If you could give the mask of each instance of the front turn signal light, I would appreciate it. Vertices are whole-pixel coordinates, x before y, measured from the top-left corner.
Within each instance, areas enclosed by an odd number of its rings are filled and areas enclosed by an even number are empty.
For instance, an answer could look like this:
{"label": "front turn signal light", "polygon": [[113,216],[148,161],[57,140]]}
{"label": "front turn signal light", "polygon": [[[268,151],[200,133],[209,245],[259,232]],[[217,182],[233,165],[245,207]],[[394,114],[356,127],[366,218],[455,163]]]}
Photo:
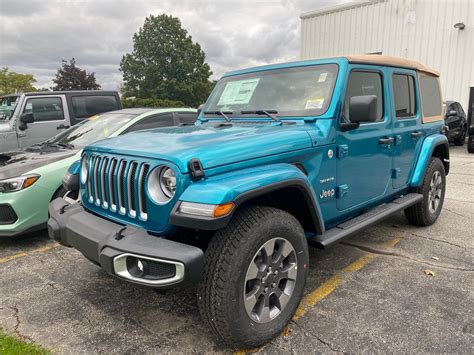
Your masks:
{"label": "front turn signal light", "polygon": [[232,202],[227,203],[218,205],[214,208],[213,217],[217,218],[218,217],[222,217],[227,215],[232,211],[234,207],[234,203]]}
{"label": "front turn signal light", "polygon": [[181,202],[179,208],[179,212],[183,214],[200,216],[205,217],[217,218],[225,216],[231,213],[235,205],[231,202],[226,203],[217,205],[213,204],[206,204],[190,202]]}

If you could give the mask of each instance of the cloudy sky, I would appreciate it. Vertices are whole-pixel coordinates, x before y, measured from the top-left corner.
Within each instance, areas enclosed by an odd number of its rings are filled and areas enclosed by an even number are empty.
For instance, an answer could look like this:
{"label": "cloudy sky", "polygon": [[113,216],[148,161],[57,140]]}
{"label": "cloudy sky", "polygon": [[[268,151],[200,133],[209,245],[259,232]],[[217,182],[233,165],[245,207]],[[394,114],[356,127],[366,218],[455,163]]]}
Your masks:
{"label": "cloudy sky", "polygon": [[122,77],[118,69],[121,57],[132,49],[132,36],[143,23],[146,16],[164,13],[179,17],[183,26],[204,49],[213,74],[212,78],[219,78],[225,71],[251,66],[297,59],[299,55],[300,39],[300,13],[334,5],[349,0],[209,0],[71,0],[0,0],[0,67],[8,66],[12,71],[35,74],[38,87],[49,87],[61,60],[75,57],[78,65],[88,71],[95,72],[98,81],[104,89],[117,89]]}

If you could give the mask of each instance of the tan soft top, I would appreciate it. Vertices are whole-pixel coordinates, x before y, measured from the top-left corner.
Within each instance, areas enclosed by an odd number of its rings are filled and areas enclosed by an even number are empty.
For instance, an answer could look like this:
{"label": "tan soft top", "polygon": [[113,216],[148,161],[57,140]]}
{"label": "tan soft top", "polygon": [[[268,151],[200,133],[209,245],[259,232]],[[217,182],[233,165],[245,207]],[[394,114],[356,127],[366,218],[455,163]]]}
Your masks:
{"label": "tan soft top", "polygon": [[439,77],[439,72],[429,68],[418,62],[413,60],[397,57],[388,56],[380,55],[347,55],[342,57],[346,58],[351,63],[355,63],[370,64],[387,66],[398,67],[413,69],[420,71]]}

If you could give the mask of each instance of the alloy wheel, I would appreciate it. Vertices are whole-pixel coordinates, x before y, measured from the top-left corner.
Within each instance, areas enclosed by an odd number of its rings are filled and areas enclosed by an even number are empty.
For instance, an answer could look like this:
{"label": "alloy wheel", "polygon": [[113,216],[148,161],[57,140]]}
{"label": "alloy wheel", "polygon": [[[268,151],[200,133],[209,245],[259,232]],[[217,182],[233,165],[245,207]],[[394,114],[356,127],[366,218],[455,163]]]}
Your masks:
{"label": "alloy wheel", "polygon": [[440,204],[441,199],[442,195],[443,183],[442,179],[441,174],[439,171],[435,171],[431,179],[428,197],[428,205],[430,213],[432,214],[436,212]]}
{"label": "alloy wheel", "polygon": [[265,243],[257,252],[252,259],[247,271],[244,283],[244,302],[247,314],[254,321],[258,323],[266,323],[276,318],[285,308],[291,298],[296,282],[297,274],[297,259],[295,250],[292,244],[287,240],[283,238],[273,238]]}

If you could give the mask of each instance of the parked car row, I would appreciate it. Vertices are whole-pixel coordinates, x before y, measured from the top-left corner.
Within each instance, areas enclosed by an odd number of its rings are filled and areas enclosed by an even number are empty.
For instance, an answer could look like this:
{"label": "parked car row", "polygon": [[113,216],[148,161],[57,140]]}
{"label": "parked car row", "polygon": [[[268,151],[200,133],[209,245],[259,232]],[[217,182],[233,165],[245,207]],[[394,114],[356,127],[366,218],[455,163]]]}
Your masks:
{"label": "parked car row", "polygon": [[14,236],[40,229],[45,228],[48,217],[48,205],[53,198],[60,197],[65,197],[68,192],[70,198],[76,199],[78,191],[66,191],[62,186],[62,180],[69,166],[75,161],[80,159],[82,150],[85,146],[99,140],[141,130],[161,127],[178,126],[182,124],[194,124],[196,117],[196,109],[138,109],[119,110],[93,116],[80,122],[74,126],[41,143],[34,144],[26,149],[0,154],[0,236]]}

